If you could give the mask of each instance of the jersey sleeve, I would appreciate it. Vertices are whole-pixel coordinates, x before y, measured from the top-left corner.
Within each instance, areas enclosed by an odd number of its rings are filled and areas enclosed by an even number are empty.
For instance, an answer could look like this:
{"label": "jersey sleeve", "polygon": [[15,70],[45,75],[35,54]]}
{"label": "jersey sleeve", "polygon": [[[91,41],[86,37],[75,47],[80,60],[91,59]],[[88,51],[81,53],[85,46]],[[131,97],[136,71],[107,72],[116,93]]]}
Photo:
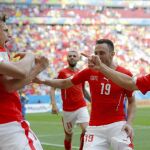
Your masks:
{"label": "jersey sleeve", "polygon": [[73,76],[71,80],[74,85],[76,85],[82,83],[84,84],[86,80],[87,82],[89,74],[90,73],[88,69],[85,69],[79,72],[75,75]]}
{"label": "jersey sleeve", "polygon": [[135,80],[136,84],[136,85],[140,91],[144,94],[146,94],[146,92],[150,91],[150,74],[147,75],[139,77]]}
{"label": "jersey sleeve", "polygon": [[65,76],[64,72],[63,71],[59,71],[57,77],[55,78],[59,79],[63,79]]}

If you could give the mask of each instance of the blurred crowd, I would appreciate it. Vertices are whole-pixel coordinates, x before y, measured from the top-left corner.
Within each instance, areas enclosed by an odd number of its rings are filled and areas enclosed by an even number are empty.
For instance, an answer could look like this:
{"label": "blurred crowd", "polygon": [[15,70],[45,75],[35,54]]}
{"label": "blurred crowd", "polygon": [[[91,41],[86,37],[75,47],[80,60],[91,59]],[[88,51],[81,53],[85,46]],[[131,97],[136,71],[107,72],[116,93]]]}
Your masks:
{"label": "blurred crowd", "polygon": [[[113,41],[115,45],[115,50],[116,54],[115,59],[116,63],[125,67],[129,69],[134,75],[145,74],[150,72],[150,26],[139,26],[113,25],[108,25],[104,23],[107,21],[107,17],[120,17],[127,14],[122,12],[127,10],[125,9],[116,10],[110,9],[109,11],[104,9],[99,10],[95,7],[87,8],[83,7],[79,7],[71,9],[61,8],[62,9],[45,6],[28,6],[2,5],[0,8],[0,12],[5,11],[11,16],[21,17],[24,16],[31,16],[29,17],[37,16],[66,17],[91,17],[92,20],[94,17],[102,20],[103,24],[99,25],[98,24],[84,25],[42,25],[25,23],[25,24],[9,24],[10,31],[13,36],[13,41],[10,41],[7,46],[11,51],[13,53],[20,51],[31,51],[39,55],[44,55],[48,57],[50,62],[49,68],[38,76],[42,77],[44,79],[49,78],[53,78],[57,76],[57,72],[66,65],[66,52],[71,49],[76,50],[80,52],[85,52],[92,55],[94,49],[95,41],[102,38],[107,38]],[[41,85],[36,85],[32,84],[34,85],[27,86],[25,90],[27,94],[40,94],[44,95],[49,93],[49,88]],[[86,67],[86,59],[82,57],[79,65],[80,69]],[[148,16],[148,14],[150,18],[150,13],[144,10],[138,9],[137,12],[141,12],[141,16]],[[128,11],[129,15],[131,10]]]}

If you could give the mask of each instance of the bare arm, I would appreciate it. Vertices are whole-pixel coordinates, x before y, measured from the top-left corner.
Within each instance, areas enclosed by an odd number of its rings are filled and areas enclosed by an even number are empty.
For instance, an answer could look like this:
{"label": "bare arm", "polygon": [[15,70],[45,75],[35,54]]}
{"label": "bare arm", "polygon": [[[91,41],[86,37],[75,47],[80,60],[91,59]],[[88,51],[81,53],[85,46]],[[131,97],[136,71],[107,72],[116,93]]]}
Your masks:
{"label": "bare arm", "polygon": [[33,64],[34,62],[35,64],[35,57],[33,53],[19,53],[14,56],[17,57],[19,56],[20,58],[21,59],[17,62],[13,63],[15,66],[21,70],[23,70],[23,72],[27,75],[25,76],[29,75],[30,71],[32,70]]}
{"label": "bare arm", "polygon": [[8,92],[12,92],[20,89],[31,82],[36,76],[48,66],[48,60],[46,58],[42,57],[41,58],[41,62],[37,63],[30,73],[29,76],[24,79],[20,80],[21,79],[13,79],[9,80],[5,79],[4,80],[3,82],[5,87]]}
{"label": "bare arm", "polygon": [[130,98],[128,98],[128,107],[127,111],[128,115],[127,120],[128,124],[132,125],[134,117],[135,117],[136,107],[135,97],[134,96]]}
{"label": "bare arm", "polygon": [[101,64],[99,69],[106,77],[110,79],[115,83],[124,88],[128,90],[138,90],[138,89],[135,83],[132,78],[133,77],[131,77],[127,75],[116,71],[110,68],[103,64]]}
{"label": "bare arm", "polygon": [[1,63],[0,64],[0,74],[7,75],[12,77],[16,79],[22,79],[26,77],[26,76],[25,72],[13,64],[9,63],[5,63],[3,62]]}
{"label": "bare arm", "polygon": [[34,59],[34,55],[30,53],[24,53],[24,54],[23,58],[19,61],[15,63],[13,62],[1,62],[0,65],[0,74],[6,75],[12,77],[16,79],[21,79],[25,78],[31,69]]}
{"label": "bare arm", "polygon": [[73,86],[73,83],[72,83],[70,78],[64,79],[56,79],[42,80],[38,78],[34,79],[36,80],[33,80],[34,83],[43,84],[56,88],[65,89],[70,87]]}
{"label": "bare arm", "polygon": [[126,89],[129,90],[133,91],[134,90],[138,90],[138,89],[135,83],[132,78],[132,77],[129,76],[114,70],[110,68],[101,62],[101,61],[97,55],[95,55],[89,56],[83,53],[82,54],[82,55],[88,58],[88,67],[95,70],[99,70],[101,72],[108,78],[112,80],[113,82]]}
{"label": "bare arm", "polygon": [[136,106],[135,100],[134,96],[129,98],[128,97],[128,101],[127,116],[127,123],[123,126],[122,130],[125,130],[129,137],[131,137],[132,141],[133,140],[134,134],[132,126],[133,120],[135,116]]}
{"label": "bare arm", "polygon": [[58,110],[55,98],[55,94],[56,88],[51,87],[50,94],[51,99],[52,111],[53,114],[58,114],[59,110]]}

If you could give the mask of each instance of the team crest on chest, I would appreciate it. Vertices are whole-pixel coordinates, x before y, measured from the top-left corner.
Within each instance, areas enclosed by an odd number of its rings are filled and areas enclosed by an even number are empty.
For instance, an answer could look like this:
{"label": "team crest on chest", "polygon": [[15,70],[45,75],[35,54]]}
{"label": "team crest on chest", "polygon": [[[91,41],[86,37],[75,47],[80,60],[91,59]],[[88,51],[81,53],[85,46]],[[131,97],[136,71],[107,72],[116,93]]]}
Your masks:
{"label": "team crest on chest", "polygon": [[98,81],[98,76],[90,76],[90,80],[92,81],[96,80],[94,81]]}

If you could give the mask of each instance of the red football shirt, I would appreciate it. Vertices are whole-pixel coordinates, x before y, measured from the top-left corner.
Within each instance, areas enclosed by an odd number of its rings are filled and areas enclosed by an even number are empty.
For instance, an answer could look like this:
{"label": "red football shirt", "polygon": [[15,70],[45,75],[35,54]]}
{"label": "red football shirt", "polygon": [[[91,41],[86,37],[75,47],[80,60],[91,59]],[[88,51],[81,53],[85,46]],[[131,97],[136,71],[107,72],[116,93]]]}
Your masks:
{"label": "red football shirt", "polygon": [[[63,102],[63,110],[66,111],[74,111],[82,107],[86,106],[86,103],[84,99],[83,90],[83,84],[81,83],[79,84],[78,84],[72,87],[65,89],[61,89],[61,95]],[[80,71],[78,70],[75,71],[68,68],[64,68],[66,69],[62,69],[59,73],[58,78],[61,79],[65,79],[70,77],[74,75]]]}
{"label": "red football shirt", "polygon": [[[91,107],[90,125],[92,126],[96,126],[103,125],[119,121],[124,120],[125,120],[125,116],[124,112],[123,103],[125,96],[130,97],[132,96],[132,92],[126,90],[120,87],[114,83],[110,80],[106,78],[103,74],[98,71],[96,71],[92,70],[88,68],[83,70],[77,74],[72,78],[72,83],[76,85],[82,82],[87,81],[89,82],[90,91],[91,95]],[[132,76],[132,74],[127,70],[119,66],[118,66],[116,70],[118,71],[129,75]]]}
{"label": "red football shirt", "polygon": [[140,91],[144,94],[149,91],[150,91],[150,74],[143,76],[137,78],[136,83],[137,86]]}
{"label": "red football shirt", "polygon": [[[18,92],[9,93],[6,91],[4,86],[1,80],[0,82],[0,124],[5,123],[6,123],[14,121],[20,121],[22,120],[21,105],[19,97],[17,93]],[[9,60],[9,58],[7,53],[4,48],[0,47],[0,62],[10,61]],[[2,75],[0,75],[0,78],[2,78]]]}

